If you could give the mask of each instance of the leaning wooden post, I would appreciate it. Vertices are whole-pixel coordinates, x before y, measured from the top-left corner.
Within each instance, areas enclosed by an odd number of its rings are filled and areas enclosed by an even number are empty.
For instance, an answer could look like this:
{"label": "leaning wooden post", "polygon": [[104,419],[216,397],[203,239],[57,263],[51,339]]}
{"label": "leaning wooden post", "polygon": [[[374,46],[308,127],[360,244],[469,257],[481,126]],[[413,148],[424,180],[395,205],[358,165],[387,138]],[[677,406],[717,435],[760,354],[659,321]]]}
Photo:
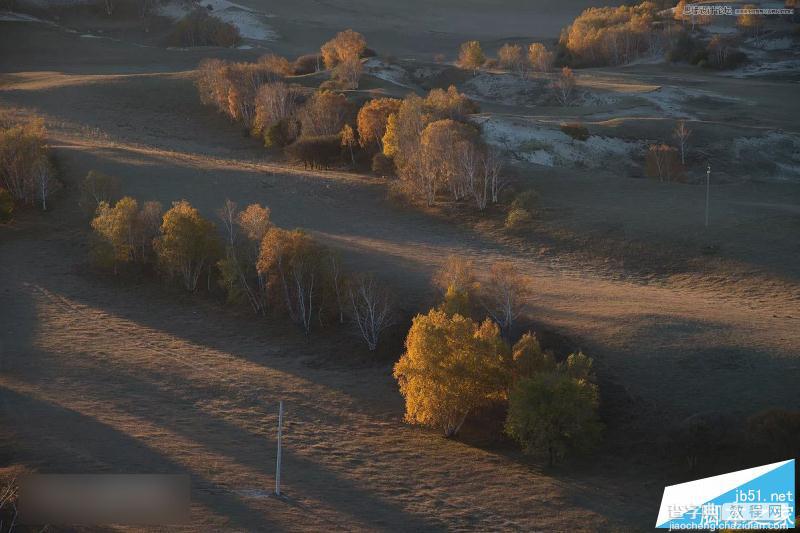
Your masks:
{"label": "leaning wooden post", "polygon": [[279,497],[281,494],[280,490],[281,468],[281,458],[282,450],[281,446],[282,434],[283,410],[283,403],[282,399],[279,403],[279,416],[278,425],[277,448],[276,473],[275,480],[275,494]]}

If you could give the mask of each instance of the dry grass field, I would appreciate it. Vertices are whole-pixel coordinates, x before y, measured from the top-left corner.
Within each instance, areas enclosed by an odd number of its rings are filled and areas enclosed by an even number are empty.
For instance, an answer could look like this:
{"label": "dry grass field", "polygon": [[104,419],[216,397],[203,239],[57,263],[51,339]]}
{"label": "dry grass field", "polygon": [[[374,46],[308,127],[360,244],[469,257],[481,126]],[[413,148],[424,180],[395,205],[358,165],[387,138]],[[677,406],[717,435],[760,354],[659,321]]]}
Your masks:
{"label": "dry grass field", "polygon": [[[254,59],[258,50],[174,50],[94,38],[35,23],[0,22],[0,105],[19,115],[44,116],[64,187],[47,213],[23,212],[12,225],[0,226],[0,465],[52,472],[186,472],[192,477],[192,530],[639,531],[651,528],[664,484],[677,480],[658,439],[667,426],[699,411],[746,415],[771,406],[800,410],[800,180],[747,179],[745,165],[722,161],[715,167],[711,227],[704,230],[702,170],[687,184],[630,178],[617,166],[541,166],[519,157],[514,170],[521,183],[535,187],[542,197],[540,220],[526,235],[508,235],[487,221],[452,222],[444,213],[415,211],[386,200],[386,180],[340,171],[308,171],[274,160],[238,127],[199,103],[191,73],[203,57]],[[482,270],[499,258],[514,262],[529,280],[533,294],[525,321],[568,346],[581,348],[596,359],[608,426],[607,441],[595,459],[551,470],[505,443],[486,445],[447,439],[402,423],[403,405],[390,369],[402,346],[374,361],[351,335],[330,332],[307,340],[287,324],[244,316],[205,298],[184,296],[153,282],[125,283],[87,268],[87,223],[77,207],[78,183],[92,169],[119,177],[125,194],[166,204],[184,197],[210,217],[226,198],[269,205],[276,225],[303,228],[344,252],[345,262],[378,272],[390,283],[406,316],[433,304],[430,276],[450,253],[468,257]],[[665,87],[708,90],[684,104],[693,112],[697,142],[726,144],[773,130],[798,136],[800,109],[792,76],[753,80],[637,64],[623,69],[587,69],[581,81],[587,90],[617,94],[616,100],[569,110],[488,99],[480,105],[487,119],[546,129],[570,119],[583,119],[594,134],[657,139],[675,123],[668,109],[640,97]],[[301,6],[277,5],[278,51],[303,52],[326,40],[316,33],[384,17],[368,2],[349,13],[336,3],[313,3],[309,20],[300,20]],[[363,32],[376,49],[428,59],[441,45],[453,48],[475,28],[473,19],[458,23],[450,36],[435,37],[447,25],[441,20],[422,30],[431,40],[410,38],[404,30],[416,22],[397,13]],[[286,401],[284,500],[272,496],[277,400]],[[484,25],[480,39],[522,33],[521,26],[501,30],[505,17]],[[545,35],[574,16],[551,7],[553,22],[523,34]],[[376,78],[364,82],[372,94],[405,94],[406,90]],[[741,99],[740,109],[714,105],[714,94]],[[437,3],[433,19],[448,11]]]}

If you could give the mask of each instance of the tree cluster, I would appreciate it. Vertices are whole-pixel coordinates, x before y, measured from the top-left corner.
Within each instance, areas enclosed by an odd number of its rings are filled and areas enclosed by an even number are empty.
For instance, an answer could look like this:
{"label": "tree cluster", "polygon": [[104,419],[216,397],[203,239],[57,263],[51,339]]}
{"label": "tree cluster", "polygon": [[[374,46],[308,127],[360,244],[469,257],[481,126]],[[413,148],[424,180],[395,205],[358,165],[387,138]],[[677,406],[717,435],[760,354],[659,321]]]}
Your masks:
{"label": "tree cluster", "polygon": [[452,86],[446,90],[434,89],[424,98],[411,94],[400,102],[386,103],[374,127],[364,129],[366,142],[370,142],[374,132],[384,131],[381,143],[384,155],[392,159],[398,174],[410,195],[431,206],[440,193],[448,192],[453,201],[471,200],[482,211],[490,203],[496,203],[504,184],[502,177],[503,158],[500,153],[482,141],[479,130],[466,120],[469,114],[477,112],[477,106]]}
{"label": "tree cluster", "polygon": [[[601,427],[597,414],[598,394],[592,370],[592,360],[580,352],[571,354],[559,364],[551,353],[543,350],[534,334],[526,333],[512,345],[508,342],[511,326],[524,305],[526,284],[509,263],[499,263],[492,266],[488,280],[483,283],[477,281],[470,262],[452,256],[433,280],[445,292],[442,304],[428,313],[414,318],[406,339],[406,350],[393,369],[406,405],[405,417],[408,422],[438,428],[448,437],[457,434],[470,413],[497,402],[508,402],[506,432],[523,446],[526,452],[546,454],[551,464],[565,457],[569,452],[589,450],[597,442]],[[473,320],[475,299],[489,316],[481,321]]]}
{"label": "tree cluster", "polygon": [[[343,266],[339,255],[302,230],[287,230],[272,225],[269,208],[254,203],[241,210],[229,199],[218,211],[221,227],[205,218],[186,200],[175,202],[165,213],[158,202],[146,202],[140,206],[136,199],[127,196],[115,201],[100,200],[91,223],[90,259],[95,266],[119,273],[132,267],[150,268],[192,293],[203,287],[212,294],[219,287],[229,303],[246,304],[256,313],[262,315],[285,315],[307,335],[316,327],[326,324],[349,324],[371,351],[376,350],[383,332],[394,323],[395,315],[390,292],[374,275],[348,272]],[[87,177],[86,190],[96,187],[98,174]]]}
{"label": "tree cluster", "polygon": [[54,172],[46,139],[46,130],[42,120],[36,119],[24,123],[0,127],[0,189],[4,189],[16,203],[32,206],[38,202],[42,209],[47,209],[47,200],[56,184],[54,177]]}
{"label": "tree cluster", "polygon": [[495,65],[524,77],[531,71],[542,72],[550,72],[556,55],[541,43],[532,43],[526,48],[519,44],[506,43],[499,48],[496,60],[486,58],[479,41],[469,41],[461,45],[457,62],[458,67],[471,70],[475,73],[482,67]]}
{"label": "tree cluster", "polygon": [[570,56],[573,66],[584,66],[618,65],[632,61],[660,45],[661,36],[652,26],[656,18],[657,8],[652,2],[644,2],[637,5],[624,5],[616,7],[587,8],[562,32],[559,43]]}
{"label": "tree cluster", "polygon": [[706,42],[693,36],[688,32],[684,31],[677,34],[673,39],[666,54],[666,58],[671,62],[683,62],[702,67],[723,70],[733,69],[745,62],[747,57],[738,47],[734,38],[716,35]]}
{"label": "tree cluster", "polygon": [[322,45],[320,50],[325,67],[332,70],[333,77],[349,89],[357,89],[358,81],[363,71],[361,58],[366,49],[366,39],[359,33],[349,29],[337,34],[334,38]]}

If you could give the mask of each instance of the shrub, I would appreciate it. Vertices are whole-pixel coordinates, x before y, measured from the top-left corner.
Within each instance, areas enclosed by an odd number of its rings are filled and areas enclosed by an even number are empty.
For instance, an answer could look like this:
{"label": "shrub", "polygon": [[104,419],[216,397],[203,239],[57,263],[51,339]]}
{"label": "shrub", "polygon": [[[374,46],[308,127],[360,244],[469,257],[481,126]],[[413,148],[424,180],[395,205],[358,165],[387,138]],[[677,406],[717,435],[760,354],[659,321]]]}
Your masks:
{"label": "shrub", "polygon": [[432,310],[426,315],[418,315],[414,318],[406,340],[406,351],[394,367],[394,376],[397,380],[406,404],[405,418],[407,422],[440,428],[448,438],[456,434],[470,412],[503,397],[508,378],[507,361],[507,348],[501,338],[497,325],[487,320],[480,325],[460,315],[448,316],[444,311]]}
{"label": "shrub", "polygon": [[341,160],[341,140],[338,134],[328,135],[308,137],[301,137],[285,148],[286,156],[291,160],[298,163],[303,163],[304,167],[317,168],[328,168]]}
{"label": "shrub", "polygon": [[532,377],[519,380],[510,393],[508,413],[506,423],[506,432],[521,445],[526,453],[545,453],[551,466],[571,452],[583,452],[592,449],[599,440],[602,427],[597,414],[599,400],[596,386],[587,381],[577,380],[561,372],[537,373]]}
{"label": "shrub", "polygon": [[522,208],[511,208],[508,213],[504,224],[506,229],[515,230],[525,229],[531,225],[533,221],[533,217],[530,212]]}
{"label": "shrub", "polygon": [[459,92],[455,86],[451,85],[445,90],[440,88],[430,90],[424,101],[424,106],[427,112],[431,114],[431,120],[436,120],[446,118],[464,122],[470,114],[478,113],[480,110],[478,104],[464,94]]}
{"label": "shrub", "polygon": [[0,187],[0,222],[5,222],[10,221],[13,215],[14,203],[10,193],[6,190]]}
{"label": "shrub", "polygon": [[389,157],[380,152],[375,154],[372,159],[371,168],[372,172],[377,175],[383,177],[391,177],[395,175],[394,161]]}
{"label": "shrub", "polygon": [[211,46],[232,47],[238,45],[241,39],[238,28],[232,24],[224,22],[217,17],[211,15],[204,9],[196,9],[177,22],[168,38],[168,45],[175,46]]}
{"label": "shrub", "polygon": [[582,141],[586,141],[590,135],[587,127],[580,123],[562,123],[560,127],[561,131],[576,140]]}

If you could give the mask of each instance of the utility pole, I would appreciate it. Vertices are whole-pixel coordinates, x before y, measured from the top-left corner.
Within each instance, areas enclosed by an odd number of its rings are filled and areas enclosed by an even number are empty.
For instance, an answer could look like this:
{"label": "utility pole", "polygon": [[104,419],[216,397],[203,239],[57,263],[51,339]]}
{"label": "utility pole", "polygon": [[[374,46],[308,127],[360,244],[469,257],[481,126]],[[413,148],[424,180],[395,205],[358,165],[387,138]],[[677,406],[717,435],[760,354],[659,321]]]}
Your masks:
{"label": "utility pole", "polygon": [[709,162],[707,169],[706,191],[705,214],[705,227],[708,228],[709,222],[709,212],[710,190],[710,179],[711,167]]}
{"label": "utility pole", "polygon": [[283,403],[282,399],[279,403],[278,435],[277,436],[277,458],[276,465],[275,488],[276,497],[281,495],[280,489],[281,467],[282,443],[281,444],[282,436],[283,410]]}

